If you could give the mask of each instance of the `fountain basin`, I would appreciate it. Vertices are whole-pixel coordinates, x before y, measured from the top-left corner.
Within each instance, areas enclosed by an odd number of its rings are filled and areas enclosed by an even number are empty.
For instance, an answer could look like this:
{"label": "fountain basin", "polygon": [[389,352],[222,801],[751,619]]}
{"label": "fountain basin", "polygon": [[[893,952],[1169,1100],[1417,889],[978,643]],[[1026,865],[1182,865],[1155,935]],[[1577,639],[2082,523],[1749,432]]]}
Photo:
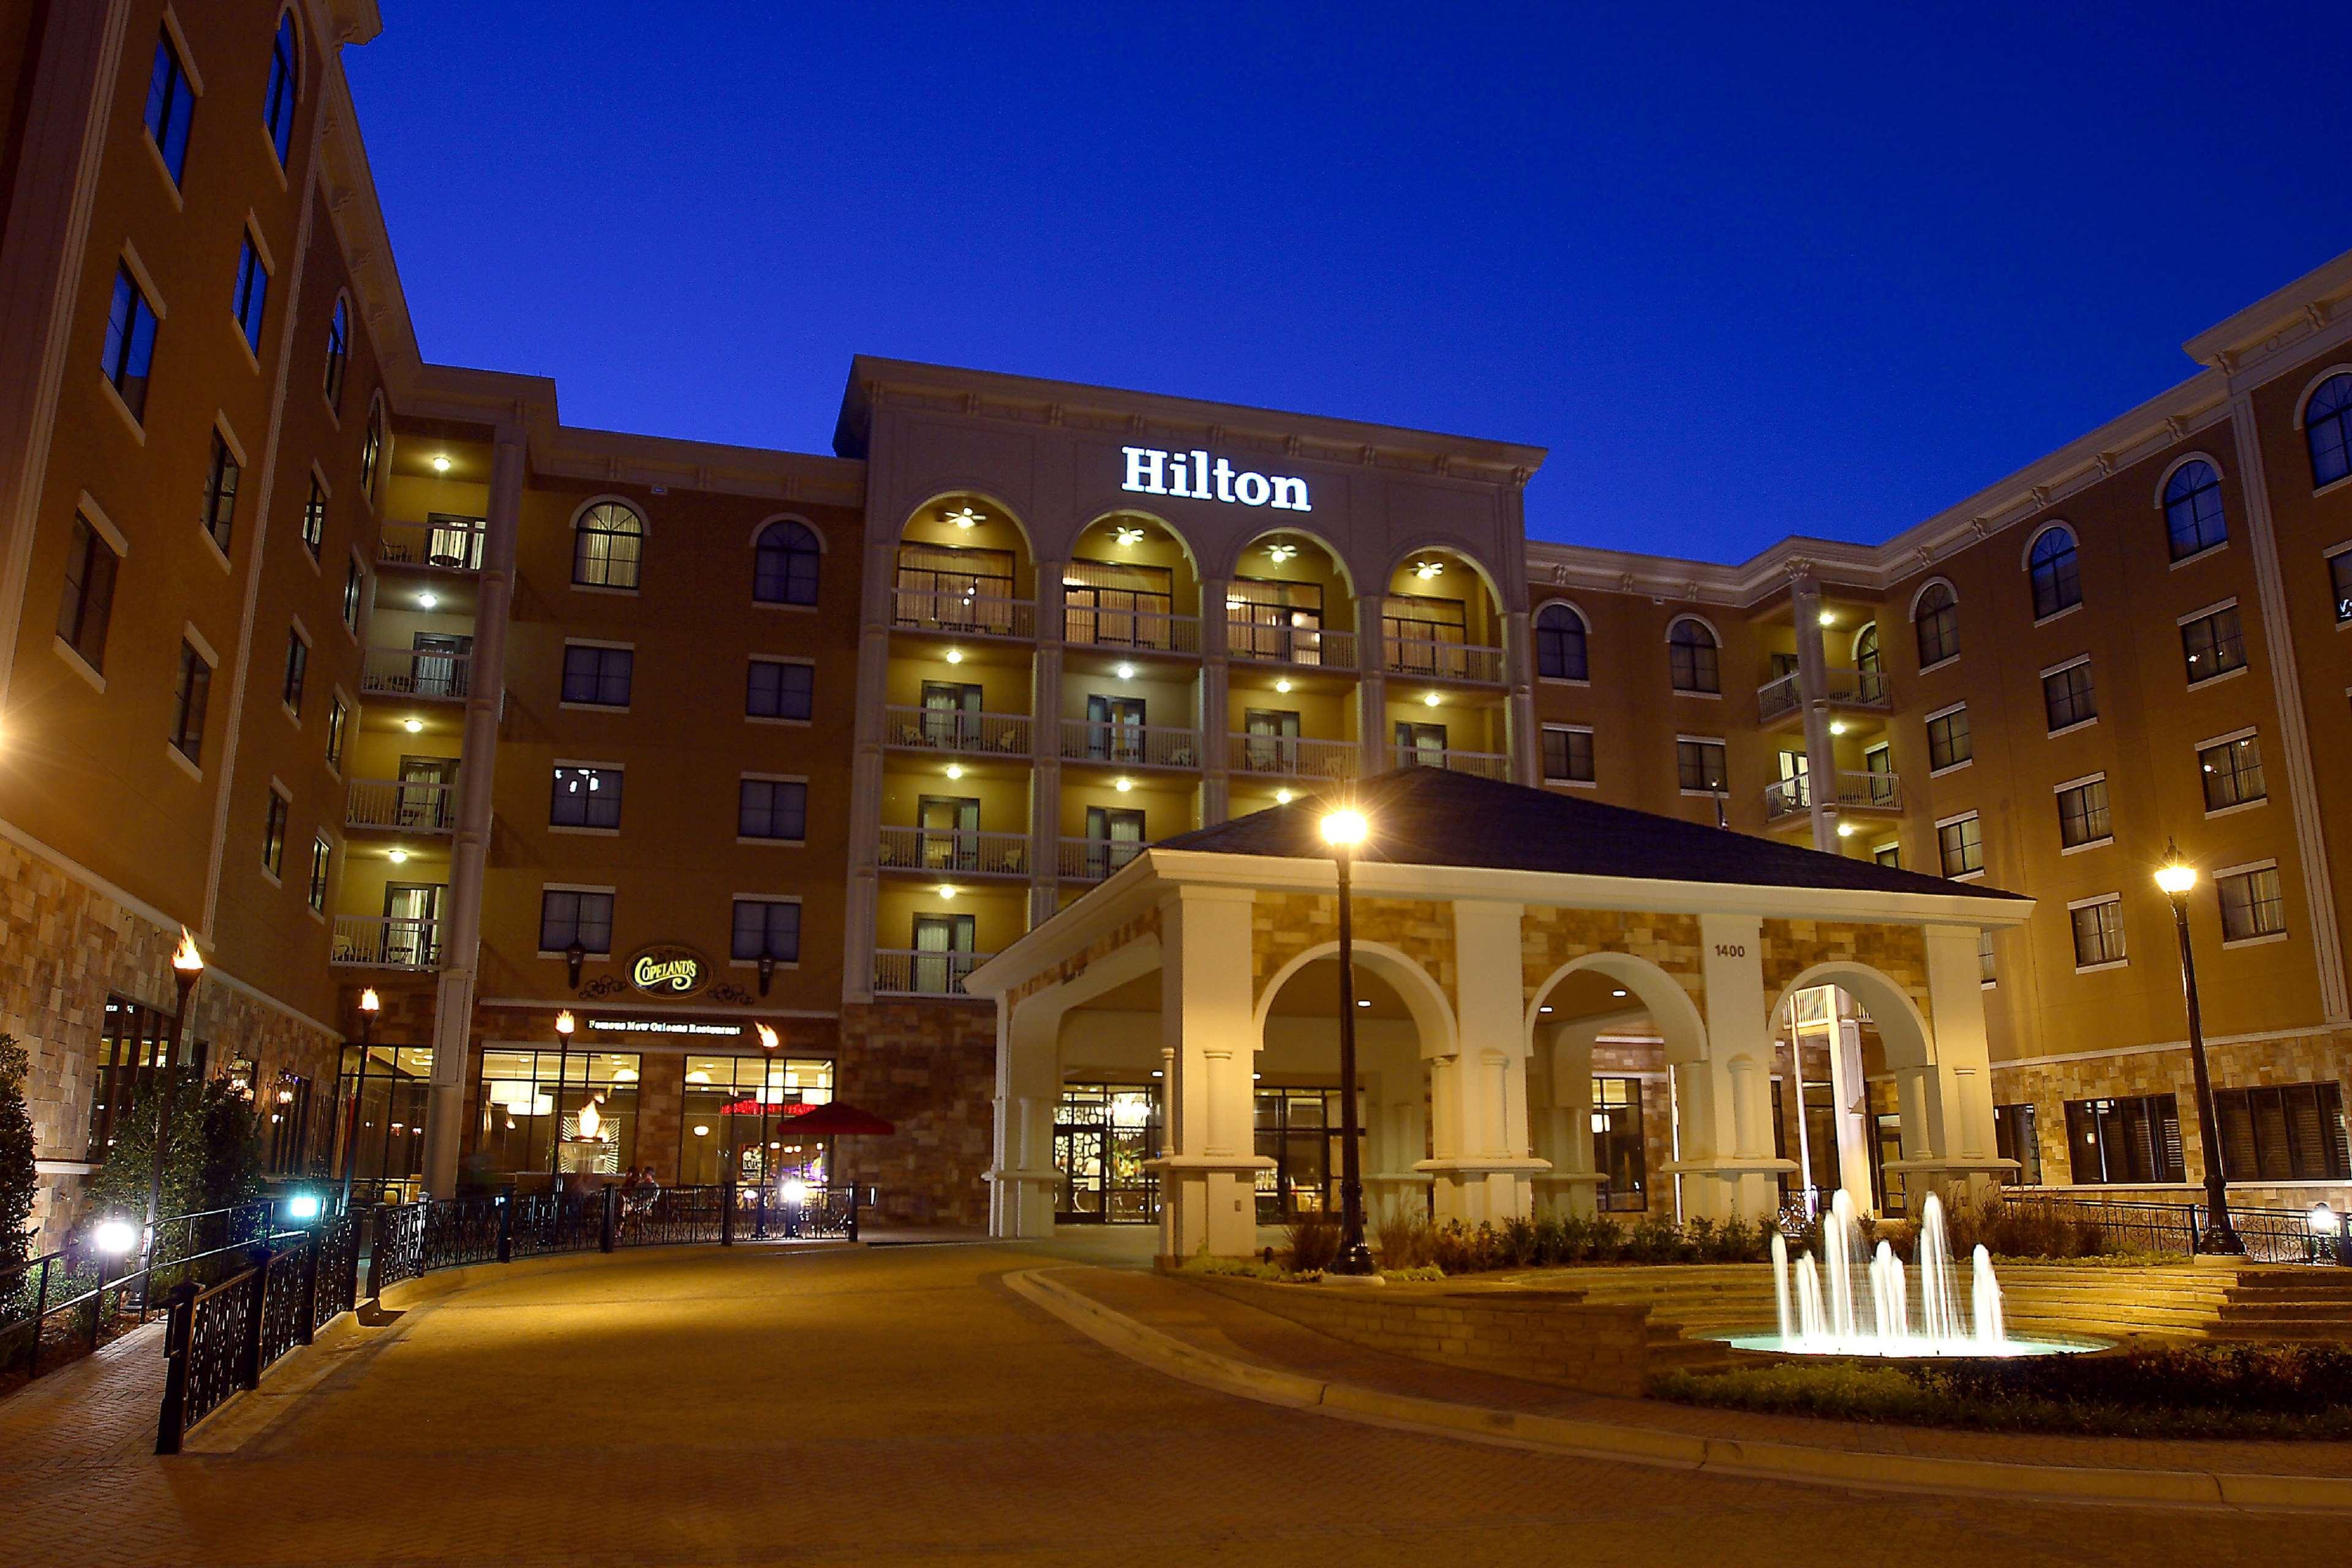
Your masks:
{"label": "fountain basin", "polygon": [[2075,1354],[2111,1349],[2114,1342],[2077,1337],[2006,1334],[1996,1340],[1970,1338],[1942,1342],[1917,1336],[1895,1342],[1867,1336],[1843,1341],[1830,1337],[1786,1336],[1772,1331],[1713,1332],[1700,1336],[1745,1351],[1782,1356],[1815,1358],[1842,1357],[1878,1361],[1996,1359],[2059,1354]]}

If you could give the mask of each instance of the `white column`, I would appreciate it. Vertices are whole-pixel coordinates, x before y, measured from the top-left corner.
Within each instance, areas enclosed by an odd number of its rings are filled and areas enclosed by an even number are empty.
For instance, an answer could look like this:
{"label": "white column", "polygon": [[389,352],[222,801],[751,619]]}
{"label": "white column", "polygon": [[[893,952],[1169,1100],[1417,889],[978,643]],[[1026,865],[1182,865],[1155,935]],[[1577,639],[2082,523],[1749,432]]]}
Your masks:
{"label": "white column", "polygon": [[[878,911],[878,840],[884,783],[887,698],[891,632],[897,608],[898,521],[877,519],[869,501],[857,666],[857,690],[847,852],[848,872],[844,912],[842,990],[845,1004],[872,1002]],[[869,474],[884,472],[879,453],[869,459]]]}
{"label": "white column", "polygon": [[1529,1093],[1535,1156],[1549,1161],[1551,1170],[1534,1178],[1538,1211],[1549,1215],[1591,1217],[1596,1211],[1596,1193],[1601,1175],[1596,1168],[1591,1096],[1592,1067],[1595,1041],[1601,1026],[1591,1021],[1539,1026],[1529,1067]]}
{"label": "white column", "polygon": [[1381,619],[1382,594],[1373,593],[1357,598],[1357,649],[1360,673],[1357,692],[1359,739],[1361,751],[1360,775],[1372,776],[1396,768],[1396,752],[1386,715],[1385,673],[1386,655]]}
{"label": "white column", "polygon": [[1717,1218],[1767,1219],[1778,1212],[1776,1174],[1797,1167],[1772,1154],[1768,1097],[1773,1050],[1761,966],[1760,920],[1756,916],[1704,914],[1700,935],[1707,1034],[1705,1060],[1676,1068],[1676,1101],[1681,1119],[1678,1157],[1671,1172],[1685,1178],[1682,1188],[1686,1213]]}
{"label": "white column", "polygon": [[1225,601],[1229,586],[1224,580],[1204,580],[1200,590],[1202,668],[1196,690],[1196,721],[1202,769],[1198,805],[1198,826],[1209,826],[1223,822],[1231,816],[1229,763],[1229,665],[1227,656]]}
{"label": "white column", "polygon": [[1511,782],[1532,787],[1540,785],[1539,726],[1536,717],[1530,615],[1524,610],[1516,610],[1504,616],[1506,650],[1505,661],[1509,691],[1507,717],[1507,743]]}
{"label": "white column", "polygon": [[1259,1043],[1254,1014],[1250,889],[1187,886],[1171,893],[1160,904],[1162,1046],[1174,1061],[1176,1087],[1171,1093],[1166,1154],[1148,1163],[1161,1178],[1163,1257],[1176,1262],[1201,1253],[1238,1258],[1255,1250],[1255,1173],[1274,1163],[1254,1153],[1253,1070]]}
{"label": "white column", "polygon": [[[988,1175],[991,1185],[990,1235],[1003,1238],[1049,1238],[1054,1235],[1056,1173],[1052,1147],[1053,1123],[1061,1087],[1053,1022],[1042,1017],[1018,1016],[1012,1004],[999,999],[995,1104],[995,1160]],[[1050,1005],[1045,996],[1031,996],[1021,1005],[1033,1010]]]}
{"label": "white column", "polygon": [[1062,563],[1040,563],[1035,571],[1037,649],[1034,657],[1029,711],[1032,717],[1031,864],[1030,926],[1034,927],[1050,918],[1059,908],[1059,843],[1062,819],[1061,774],[1065,614]]}
{"label": "white column", "polygon": [[[2002,1173],[2015,1172],[2016,1163],[1998,1158],[1993,1137],[1989,1044],[1985,1023],[1975,926],[1930,926],[1926,928],[1927,963],[1932,1019],[1928,1063],[1897,1070],[1903,1121],[1903,1170],[1914,1193],[1927,1187],[1964,1187],[1971,1196],[1983,1195]],[[1915,1149],[1914,1119],[1921,1129]]]}
{"label": "white column", "polygon": [[1429,1173],[1434,1183],[1437,1215],[1472,1225],[1528,1215],[1533,1208],[1532,1178],[1549,1169],[1549,1162],[1534,1157],[1528,1117],[1520,931],[1523,905],[1500,901],[1457,900],[1453,904],[1458,993],[1455,1050],[1433,1061],[1433,1070],[1445,1092],[1433,1097],[1434,1155],[1414,1167]]}
{"label": "white column", "polygon": [[1808,792],[1815,848],[1830,852],[1839,851],[1836,761],[1825,698],[1828,689],[1827,658],[1820,619],[1819,584],[1810,576],[1801,576],[1792,583],[1791,604],[1799,657],[1799,682],[1809,778]]}
{"label": "white column", "polygon": [[494,764],[504,691],[504,657],[514,580],[520,500],[527,455],[524,433],[517,426],[501,426],[496,433],[458,775],[458,815],[451,852],[449,886],[443,928],[424,1156],[425,1178],[433,1195],[448,1196],[455,1191],[468,1079],[471,1020],[478,966],[484,876],[493,822]]}
{"label": "white column", "polygon": [[1874,1205],[1870,1160],[1871,1117],[1857,1022],[1837,1015],[1833,993],[1832,1029],[1829,1041],[1830,1074],[1840,1188],[1847,1194],[1857,1213],[1868,1213]]}

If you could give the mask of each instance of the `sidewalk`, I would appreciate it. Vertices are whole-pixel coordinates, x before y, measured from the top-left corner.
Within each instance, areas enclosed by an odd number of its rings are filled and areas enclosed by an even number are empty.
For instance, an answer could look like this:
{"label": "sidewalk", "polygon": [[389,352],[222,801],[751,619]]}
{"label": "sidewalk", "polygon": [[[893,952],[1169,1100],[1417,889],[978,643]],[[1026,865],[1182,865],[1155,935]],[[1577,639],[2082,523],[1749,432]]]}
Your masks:
{"label": "sidewalk", "polygon": [[27,1384],[0,1402],[0,1505],[8,1498],[8,1479],[36,1472],[49,1474],[82,1468],[102,1468],[153,1455],[163,1381],[163,1339],[165,1321],[160,1317]]}
{"label": "sidewalk", "polygon": [[2202,1505],[2352,1509],[2352,1443],[2187,1441],[1958,1431],[1777,1416],[1589,1394],[1426,1363],[1348,1344],[1181,1279],[1126,1271],[1062,1267],[1015,1278],[1016,1288],[1105,1343],[1163,1371],[1275,1403],[1323,1407],[1327,1412],[1679,1468],[1733,1470],[1827,1484]]}

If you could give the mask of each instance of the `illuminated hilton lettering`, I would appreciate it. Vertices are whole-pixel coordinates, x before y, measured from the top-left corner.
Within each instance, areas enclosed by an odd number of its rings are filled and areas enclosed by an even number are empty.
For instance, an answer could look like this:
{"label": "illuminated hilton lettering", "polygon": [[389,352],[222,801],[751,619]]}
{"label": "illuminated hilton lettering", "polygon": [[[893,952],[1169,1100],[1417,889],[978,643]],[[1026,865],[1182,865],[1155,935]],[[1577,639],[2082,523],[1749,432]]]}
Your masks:
{"label": "illuminated hilton lettering", "polygon": [[637,959],[633,971],[633,981],[640,988],[648,991],[665,987],[680,992],[691,991],[698,974],[698,964],[690,958],[658,959],[647,954]]}
{"label": "illuminated hilton lettering", "polygon": [[1310,510],[1307,482],[1303,478],[1265,475],[1252,471],[1236,471],[1223,456],[1212,461],[1205,450],[1174,453],[1162,449],[1125,447],[1126,472],[1124,490],[1305,512]]}

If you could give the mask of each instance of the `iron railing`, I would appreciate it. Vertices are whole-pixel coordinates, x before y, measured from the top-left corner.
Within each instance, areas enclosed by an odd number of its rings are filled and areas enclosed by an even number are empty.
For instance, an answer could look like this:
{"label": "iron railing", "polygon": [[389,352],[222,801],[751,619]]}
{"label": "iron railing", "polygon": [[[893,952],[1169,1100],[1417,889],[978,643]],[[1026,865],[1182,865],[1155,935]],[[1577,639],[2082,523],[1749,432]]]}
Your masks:
{"label": "iron railing", "polygon": [[439,922],[437,919],[337,915],[334,919],[330,963],[338,966],[378,967],[408,970],[431,970],[437,967]]}
{"label": "iron railing", "polygon": [[964,995],[963,982],[971,972],[996,955],[992,952],[926,950],[877,950],[875,954],[874,993],[880,994],[946,997]]}
{"label": "iron railing", "polygon": [[361,681],[362,694],[459,700],[468,698],[470,688],[470,652],[373,647],[364,650]]}
{"label": "iron railing", "polygon": [[1059,840],[1058,874],[1064,879],[1093,882],[1104,880],[1141,854],[1147,846],[1139,841],[1082,837],[1064,837]]}
{"label": "iron railing", "polygon": [[427,567],[459,572],[479,571],[486,524],[482,521],[445,517],[421,522],[391,520],[381,526],[377,559],[382,564]]}
{"label": "iron railing", "polygon": [[1344,780],[1355,777],[1360,769],[1362,749],[1353,742],[1319,738],[1237,732],[1229,734],[1228,766],[1231,771],[1263,775]]}
{"label": "iron railing", "polygon": [[1198,767],[1202,761],[1199,732],[1188,727],[1150,725],[1065,718],[1060,722],[1060,753],[1065,759],[1101,762],[1116,765],[1182,768]]}
{"label": "iron railing", "polygon": [[1356,641],[1353,630],[1256,620],[1243,613],[1229,614],[1225,630],[1227,656],[1237,660],[1281,663],[1314,668],[1353,668],[1356,663]]}
{"label": "iron railing", "polygon": [[1191,654],[1199,652],[1200,617],[1146,608],[1066,603],[1064,609],[1064,641],[1076,645]]}
{"label": "iron railing", "polygon": [[1482,777],[1508,782],[1510,771],[1510,757],[1504,753],[1491,753],[1448,748],[1427,748],[1410,745],[1395,747],[1395,766],[1399,768],[1431,767],[1474,773]]}
{"label": "iron railing", "polygon": [[455,784],[435,781],[353,779],[347,784],[346,826],[439,834],[453,833],[458,808]]}
{"label": "iron railing", "polygon": [[879,828],[877,862],[882,868],[959,872],[972,875],[1027,876],[1029,867],[1029,835],[1018,832],[893,826]]}
{"label": "iron railing", "polygon": [[926,751],[1028,757],[1031,746],[1031,720],[1027,714],[1003,714],[896,704],[885,707],[885,741],[888,746]]}
{"label": "iron railing", "polygon": [[[2002,1201],[2015,1209],[2038,1211],[2047,1217],[2096,1227],[2103,1241],[2119,1243],[2126,1250],[2198,1256],[2206,1213],[2202,1202],[2166,1203],[2031,1194],[2004,1189]],[[2244,1207],[2232,1204],[2229,1210],[2230,1224],[2242,1244],[2249,1262],[2273,1264],[2335,1263],[2334,1237],[2314,1232],[2307,1213],[2293,1210]]]}
{"label": "iron railing", "polygon": [[1503,682],[1506,671],[1506,651],[1500,647],[1475,645],[1445,637],[1391,631],[1384,637],[1386,672],[1489,684]]}
{"label": "iron railing", "polygon": [[1028,640],[1034,637],[1034,606],[1032,602],[980,594],[960,586],[928,587],[905,585],[910,573],[901,568],[900,585],[893,590],[895,625],[904,627],[979,637],[1003,637]]}

